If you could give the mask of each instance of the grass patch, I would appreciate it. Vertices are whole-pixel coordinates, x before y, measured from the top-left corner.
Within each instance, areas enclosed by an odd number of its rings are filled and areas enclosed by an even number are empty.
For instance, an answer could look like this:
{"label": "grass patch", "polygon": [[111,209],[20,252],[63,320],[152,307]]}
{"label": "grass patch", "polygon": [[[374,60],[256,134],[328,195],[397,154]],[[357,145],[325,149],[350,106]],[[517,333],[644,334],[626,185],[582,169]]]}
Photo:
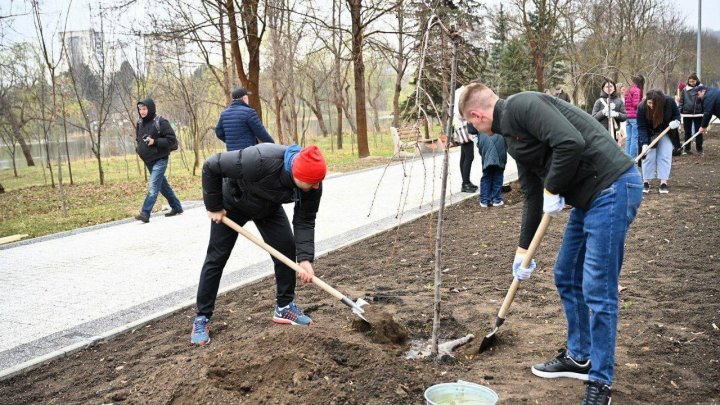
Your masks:
{"label": "grass patch", "polygon": [[[135,154],[102,158],[105,184],[100,186],[97,161],[93,159],[72,162],[73,185],[69,185],[69,174],[67,165],[63,165],[63,181],[68,210],[67,217],[63,216],[58,189],[50,186],[50,173],[36,161],[37,167],[21,167],[16,178],[12,169],[0,170],[0,182],[7,192],[0,194],[0,237],[18,234],[25,234],[36,237],[131,217],[138,213],[146,193],[146,178],[143,164]],[[345,172],[386,164],[392,155],[392,142],[389,132],[369,136],[370,158],[357,159],[357,149],[352,150],[350,136],[346,137],[345,146],[343,150],[332,150],[330,138],[309,138],[305,145],[318,145],[325,155],[330,173]],[[178,198],[182,201],[203,199],[200,174],[203,161],[215,151],[204,151],[200,159],[200,167],[193,176],[192,169],[194,157],[191,151],[173,152],[166,175]],[[155,212],[168,203],[159,195]],[[57,168],[54,164],[53,171],[57,184]]]}

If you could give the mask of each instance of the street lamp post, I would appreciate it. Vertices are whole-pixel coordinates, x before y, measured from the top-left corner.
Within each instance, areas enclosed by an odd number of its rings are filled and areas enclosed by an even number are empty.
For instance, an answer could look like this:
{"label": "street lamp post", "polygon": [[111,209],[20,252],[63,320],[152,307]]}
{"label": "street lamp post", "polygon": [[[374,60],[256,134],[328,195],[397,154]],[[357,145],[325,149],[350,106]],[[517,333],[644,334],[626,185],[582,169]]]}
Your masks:
{"label": "street lamp post", "polygon": [[697,41],[697,53],[696,72],[698,77],[702,77],[701,68],[702,70],[701,61],[701,48],[702,26],[702,17],[701,19],[702,11],[702,0],[698,0],[698,18]]}

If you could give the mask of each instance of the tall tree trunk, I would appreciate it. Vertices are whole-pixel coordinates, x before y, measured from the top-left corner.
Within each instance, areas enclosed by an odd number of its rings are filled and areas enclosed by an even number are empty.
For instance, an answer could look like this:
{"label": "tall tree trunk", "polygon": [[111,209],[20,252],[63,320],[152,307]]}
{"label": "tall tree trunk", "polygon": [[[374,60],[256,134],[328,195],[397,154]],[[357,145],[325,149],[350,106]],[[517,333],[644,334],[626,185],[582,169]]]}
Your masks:
{"label": "tall tree trunk", "polygon": [[31,149],[26,142],[21,132],[22,124],[21,125],[22,117],[19,122],[18,119],[13,113],[9,103],[4,96],[0,96],[0,109],[8,121],[12,129],[13,138],[17,141],[20,146],[26,161],[28,168],[35,165],[31,152]]}
{"label": "tall tree trunk", "polygon": [[348,0],[352,24],[352,50],[354,70],[354,84],[355,94],[357,139],[358,147],[358,156],[362,158],[370,155],[367,136],[367,119],[365,89],[365,69],[363,55],[363,28],[361,11],[362,5],[362,0]]}
{"label": "tall tree trunk", "polygon": [[255,109],[259,117],[262,117],[262,108],[260,96],[260,52],[261,38],[258,26],[258,20],[259,16],[257,16],[259,0],[243,0],[243,7],[241,12],[246,32],[245,40],[249,56],[248,71],[247,81],[242,84],[250,91],[249,97],[251,106]]}

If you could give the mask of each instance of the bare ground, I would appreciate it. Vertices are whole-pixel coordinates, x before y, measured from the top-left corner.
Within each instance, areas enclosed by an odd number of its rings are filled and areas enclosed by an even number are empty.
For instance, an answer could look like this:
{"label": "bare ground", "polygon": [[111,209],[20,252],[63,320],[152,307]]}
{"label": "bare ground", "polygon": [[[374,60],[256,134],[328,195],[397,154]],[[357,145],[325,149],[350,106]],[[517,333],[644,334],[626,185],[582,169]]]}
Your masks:
{"label": "bare ground", "polygon": [[[565,341],[564,319],[551,272],[568,213],[554,220],[538,252],[538,270],[529,281],[523,283],[492,352],[476,354],[480,338],[491,330],[492,322],[511,280],[510,268],[522,213],[518,190],[506,194],[506,207],[480,209],[475,198],[448,209],[444,236],[441,339],[453,339],[472,332],[479,338],[457,351],[457,361],[440,364],[427,360],[405,360],[403,354],[409,345],[377,344],[372,332],[361,333],[351,329],[352,312],[311,284],[299,288],[297,301],[317,322],[310,328],[275,326],[270,319],[275,294],[272,278],[221,296],[213,322],[212,344],[198,349],[188,344],[193,310],[189,309],[17,377],[0,383],[0,402],[9,404],[50,403],[195,404],[199,403],[296,404],[422,404],[423,391],[432,384],[463,379],[483,384],[497,391],[503,404],[556,404],[579,403],[585,388],[579,381],[567,379],[543,380],[530,374],[530,365],[552,357]],[[719,266],[720,142],[713,137],[706,141],[706,157],[688,156],[674,159],[669,195],[647,194],[629,234],[623,271],[616,369],[613,404],[720,404],[720,331]],[[317,275],[349,296],[372,298],[373,306],[392,314],[415,340],[429,339],[432,327],[434,218],[426,217],[316,260]]]}

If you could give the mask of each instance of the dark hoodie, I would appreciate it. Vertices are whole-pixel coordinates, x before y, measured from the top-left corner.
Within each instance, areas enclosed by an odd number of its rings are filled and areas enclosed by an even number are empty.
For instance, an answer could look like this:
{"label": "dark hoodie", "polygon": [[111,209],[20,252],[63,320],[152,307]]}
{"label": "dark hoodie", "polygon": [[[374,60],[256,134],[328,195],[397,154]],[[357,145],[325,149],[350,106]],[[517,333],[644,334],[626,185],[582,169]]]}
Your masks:
{"label": "dark hoodie", "polygon": [[[171,151],[177,144],[177,138],[172,128],[167,120],[156,115],[156,108],[154,102],[150,97],[137,103],[138,113],[140,105],[144,105],[148,108],[148,112],[147,116],[139,120],[136,127],[136,152],[147,165],[158,160],[168,158]],[[154,139],[154,144],[150,145],[144,140],[148,137]],[[154,121],[157,118],[158,124],[156,128]]]}

